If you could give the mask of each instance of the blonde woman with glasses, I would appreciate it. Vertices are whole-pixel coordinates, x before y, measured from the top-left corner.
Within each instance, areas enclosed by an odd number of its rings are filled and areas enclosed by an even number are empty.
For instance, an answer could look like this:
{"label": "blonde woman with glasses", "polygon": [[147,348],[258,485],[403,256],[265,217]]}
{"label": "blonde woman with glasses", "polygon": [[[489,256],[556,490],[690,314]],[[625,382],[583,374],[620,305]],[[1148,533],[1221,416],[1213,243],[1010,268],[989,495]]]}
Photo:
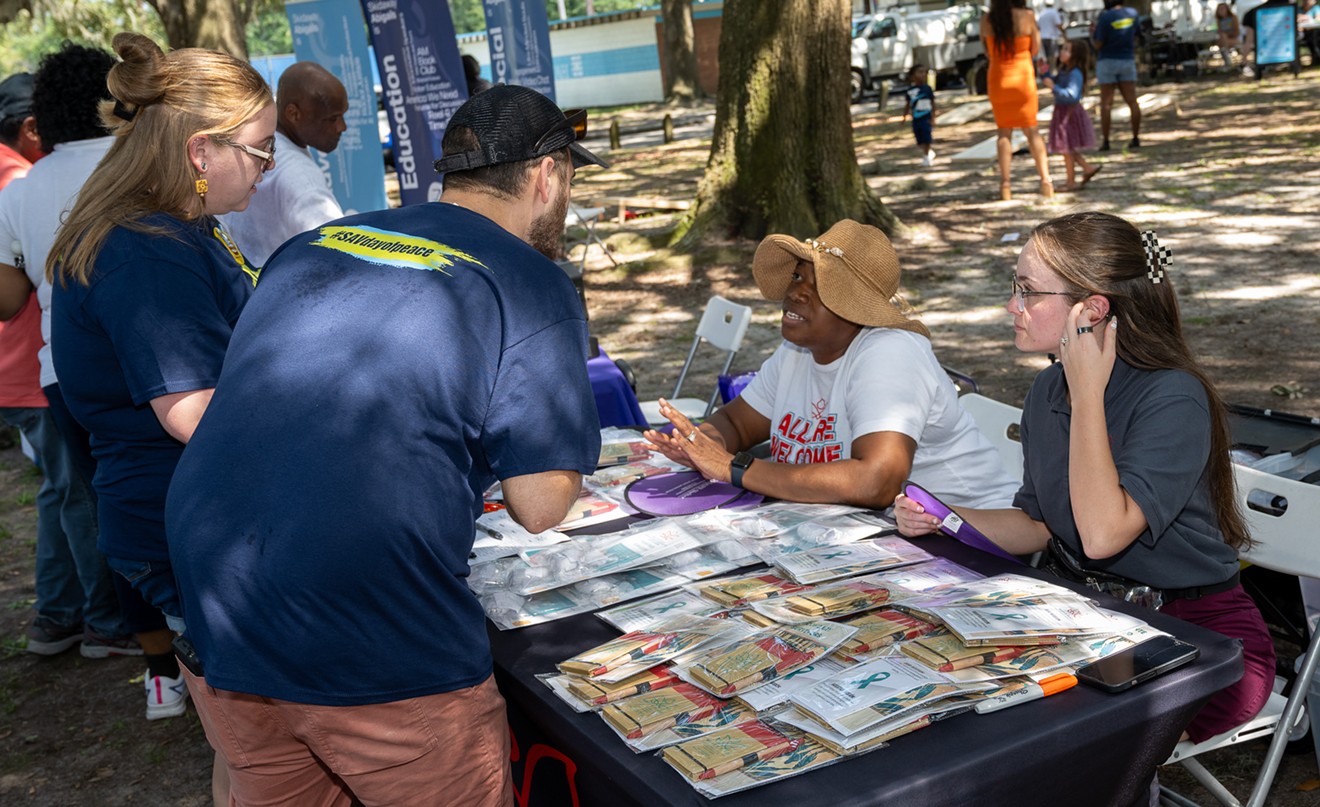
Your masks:
{"label": "blonde woman with glasses", "polygon": [[269,87],[251,66],[228,55],[200,49],[180,49],[167,54],[142,34],[120,33],[112,43],[121,61],[108,72],[107,83],[112,99],[102,103],[101,119],[115,140],[82,189],[51,250],[47,270],[53,281],[51,351],[70,411],[89,431],[97,464],[94,485],[98,498],[99,544],[112,569],[126,576],[162,614],[153,624],[130,625],[146,653],[147,720],[182,715],[188,694],[171,643],[184,626],[164,531],[165,498],[176,463],[209,402],[234,327],[258,276],[216,221],[216,215],[243,209],[274,162],[275,109]]}

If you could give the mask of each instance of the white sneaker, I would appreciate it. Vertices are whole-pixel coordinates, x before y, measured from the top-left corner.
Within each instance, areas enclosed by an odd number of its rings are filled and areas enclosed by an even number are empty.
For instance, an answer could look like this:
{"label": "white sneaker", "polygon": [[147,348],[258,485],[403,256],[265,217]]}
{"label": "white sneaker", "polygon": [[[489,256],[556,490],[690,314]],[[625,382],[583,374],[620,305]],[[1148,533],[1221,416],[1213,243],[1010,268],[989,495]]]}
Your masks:
{"label": "white sneaker", "polygon": [[932,167],[936,156],[934,150],[928,150],[925,157],[923,158],[922,165],[925,167]]}
{"label": "white sneaker", "polygon": [[189,695],[185,680],[181,675],[177,678],[162,676],[152,676],[148,674],[145,678],[145,687],[147,699],[146,717],[149,721],[179,716],[185,712]]}

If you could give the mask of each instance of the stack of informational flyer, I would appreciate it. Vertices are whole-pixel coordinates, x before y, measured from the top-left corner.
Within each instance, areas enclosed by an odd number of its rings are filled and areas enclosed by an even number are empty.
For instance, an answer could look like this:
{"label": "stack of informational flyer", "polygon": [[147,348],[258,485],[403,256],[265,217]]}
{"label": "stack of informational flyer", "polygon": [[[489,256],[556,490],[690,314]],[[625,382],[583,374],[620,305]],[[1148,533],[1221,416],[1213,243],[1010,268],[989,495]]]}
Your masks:
{"label": "stack of informational flyer", "polygon": [[666,748],[662,757],[671,765],[692,780],[708,780],[729,772],[791,752],[800,746],[804,739],[799,735],[789,735],[761,721],[753,720]]}
{"label": "stack of informational flyer", "polygon": [[994,688],[993,684],[977,683],[962,684],[905,657],[877,658],[853,667],[789,698],[795,711],[778,715],[777,720],[802,729],[840,753],[850,753],[870,747],[889,738],[929,724],[929,719],[954,709],[964,711],[976,694]]}
{"label": "stack of informational flyer", "polygon": [[714,510],[705,514],[706,518],[741,536],[753,539],[766,540],[790,533],[803,525],[816,525],[804,533],[818,535],[836,526],[849,525],[851,521],[838,521],[842,517],[853,515],[864,515],[869,530],[858,537],[873,534],[878,530],[893,529],[893,522],[855,507],[842,505],[807,504],[788,502],[771,502],[751,510]]}
{"label": "stack of informational flyer", "polygon": [[837,653],[848,660],[859,663],[881,655],[890,655],[896,646],[919,638],[939,629],[935,623],[928,622],[908,613],[894,609],[887,609],[865,613],[842,620],[842,624],[855,628],[857,632],[843,643]]}
{"label": "stack of informational flyer", "polygon": [[[894,533],[894,522],[874,514],[861,512],[845,512],[819,516],[811,520],[795,523],[779,532],[770,532],[768,527],[749,515],[743,517],[742,526],[746,531],[767,532],[765,536],[746,536],[745,545],[765,563],[775,565],[781,558],[825,547],[847,545],[870,537]],[[795,520],[803,515],[800,510],[790,513]],[[784,513],[779,520],[786,520],[788,514]]]}
{"label": "stack of informational flyer", "polygon": [[747,633],[738,623],[725,620],[717,620],[689,615],[680,615],[656,623],[647,628],[636,630],[559,663],[558,667],[562,672],[590,679],[608,682],[620,681],[644,670],[673,660],[685,653],[692,652],[723,637]]}
{"label": "stack of informational flyer", "polygon": [[809,590],[810,586],[792,581],[782,576],[768,572],[760,572],[729,578],[718,579],[705,582],[695,587],[697,593],[715,603],[725,607],[740,607],[759,600],[763,600]]}
{"label": "stack of informational flyer", "polygon": [[527,595],[496,589],[484,593],[479,597],[489,619],[502,629],[520,628],[592,611],[621,602],[661,592],[667,592],[688,582],[686,576],[660,566],[655,566],[586,579],[573,584]]}
{"label": "stack of informational flyer", "polygon": [[855,632],[854,628],[828,621],[817,621],[812,623],[763,629],[746,636],[714,643],[698,652],[688,655],[687,660],[675,666],[675,672],[684,679],[714,694],[725,698],[746,693],[769,682],[780,679],[816,661],[834,651]]}
{"label": "stack of informational flyer", "polygon": [[735,544],[725,551],[719,532],[685,518],[647,520],[621,531],[601,536],[590,536],[519,550],[516,555],[473,565],[467,583],[481,601],[489,618],[503,629],[523,627],[674,589],[696,579],[757,561]]}
{"label": "stack of informational flyer", "polygon": [[1062,643],[1071,638],[1112,632],[1113,623],[1107,615],[1088,601],[1076,595],[1065,597],[1051,597],[1034,604],[1017,604],[1006,602],[977,604],[919,605],[920,612],[942,624],[967,646],[1049,645]]}
{"label": "stack of informational flyer", "polygon": [[822,547],[781,557],[775,561],[775,566],[798,584],[817,583],[909,565],[932,559],[930,554],[904,539],[895,537],[882,537],[842,545]]}

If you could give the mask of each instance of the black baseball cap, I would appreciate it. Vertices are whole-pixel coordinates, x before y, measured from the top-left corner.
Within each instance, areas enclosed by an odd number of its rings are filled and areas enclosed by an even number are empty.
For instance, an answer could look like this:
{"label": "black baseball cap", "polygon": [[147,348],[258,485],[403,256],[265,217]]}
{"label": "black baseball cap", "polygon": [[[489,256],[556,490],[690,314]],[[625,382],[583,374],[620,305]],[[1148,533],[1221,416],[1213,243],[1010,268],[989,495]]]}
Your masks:
{"label": "black baseball cap", "polygon": [[538,158],[569,147],[575,168],[592,165],[608,168],[609,164],[577,143],[586,131],[586,110],[563,111],[544,95],[528,87],[501,84],[475,95],[456,110],[447,125],[466,127],[472,131],[480,144],[480,149],[446,155],[434,162],[436,172],[442,174]]}
{"label": "black baseball cap", "polygon": [[24,72],[11,75],[0,82],[0,121],[12,118],[25,118],[31,115],[34,78],[32,74]]}

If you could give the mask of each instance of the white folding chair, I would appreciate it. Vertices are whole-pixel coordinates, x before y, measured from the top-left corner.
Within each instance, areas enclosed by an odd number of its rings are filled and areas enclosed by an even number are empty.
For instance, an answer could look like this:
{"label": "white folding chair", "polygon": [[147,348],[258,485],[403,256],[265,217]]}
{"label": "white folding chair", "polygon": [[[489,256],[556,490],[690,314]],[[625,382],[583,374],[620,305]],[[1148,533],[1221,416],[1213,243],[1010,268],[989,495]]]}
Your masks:
{"label": "white folding chair", "polygon": [[[1320,579],[1320,553],[1315,533],[1320,521],[1320,487],[1234,465],[1238,499],[1255,545],[1241,556],[1254,565],[1295,576]],[[1224,806],[1239,807],[1243,804],[1194,757],[1207,751],[1273,735],[1246,805],[1250,807],[1264,806],[1290,735],[1305,718],[1307,692],[1320,662],[1320,630],[1314,629],[1289,697],[1274,692],[1259,715],[1243,725],[1200,743],[1180,742],[1165,764],[1179,763]],[[1172,791],[1161,788],[1161,802],[1181,807],[1194,803]],[[1268,510],[1253,506],[1253,502],[1271,502]]]}
{"label": "white folding chair", "polygon": [[1016,480],[1022,480],[1023,458],[1022,446],[1016,435],[1021,421],[1022,409],[994,400],[976,393],[966,393],[957,400],[976,422],[977,426],[997,449],[1007,471]]}
{"label": "white folding chair", "polygon": [[606,245],[596,232],[595,226],[601,215],[605,212],[605,208],[581,208],[571,204],[565,220],[565,233],[571,227],[581,227],[585,232],[584,238],[570,241],[564,246],[566,255],[576,246],[580,245],[584,248],[579,263],[585,271],[585,262],[592,244],[598,245],[614,266],[618,265],[617,261]]}
{"label": "white folding chair", "polygon": [[[713,411],[719,394],[718,375],[727,373],[741,344],[751,319],[752,311],[750,307],[734,303],[717,295],[710,298],[700,321],[686,360],[679,375],[672,396],[667,399],[675,408],[689,418],[706,418]],[[704,341],[725,352],[726,356],[722,368],[716,376],[711,394],[707,400],[680,397],[682,387],[696,355],[698,347]],[[651,425],[662,425],[668,422],[659,412],[659,401],[641,402],[642,412]]]}

